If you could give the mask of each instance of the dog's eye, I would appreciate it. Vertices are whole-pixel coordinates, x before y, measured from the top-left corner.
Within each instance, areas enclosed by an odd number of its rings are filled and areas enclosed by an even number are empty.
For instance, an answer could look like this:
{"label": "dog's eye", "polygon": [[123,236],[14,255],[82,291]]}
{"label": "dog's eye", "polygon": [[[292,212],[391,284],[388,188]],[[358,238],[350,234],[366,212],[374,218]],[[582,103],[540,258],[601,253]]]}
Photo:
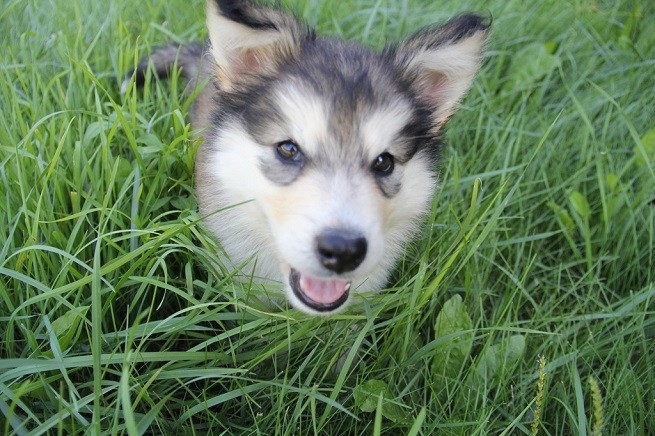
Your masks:
{"label": "dog's eye", "polygon": [[292,141],[288,140],[277,144],[276,149],[277,154],[280,159],[286,162],[294,163],[298,163],[303,159],[303,155],[298,145]]}
{"label": "dog's eye", "polygon": [[395,166],[394,159],[392,155],[388,153],[383,153],[374,160],[372,165],[372,169],[375,174],[379,176],[386,176],[390,175],[393,171]]}

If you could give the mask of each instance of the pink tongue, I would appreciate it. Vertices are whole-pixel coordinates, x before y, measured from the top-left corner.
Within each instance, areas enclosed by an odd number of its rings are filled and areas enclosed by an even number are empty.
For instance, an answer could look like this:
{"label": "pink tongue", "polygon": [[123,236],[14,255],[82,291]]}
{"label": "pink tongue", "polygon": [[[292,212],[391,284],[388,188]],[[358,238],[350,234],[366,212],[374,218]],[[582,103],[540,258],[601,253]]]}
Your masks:
{"label": "pink tongue", "polygon": [[305,276],[301,276],[299,284],[303,293],[313,301],[317,303],[329,305],[337,301],[347,292],[349,283],[341,280],[324,280]]}

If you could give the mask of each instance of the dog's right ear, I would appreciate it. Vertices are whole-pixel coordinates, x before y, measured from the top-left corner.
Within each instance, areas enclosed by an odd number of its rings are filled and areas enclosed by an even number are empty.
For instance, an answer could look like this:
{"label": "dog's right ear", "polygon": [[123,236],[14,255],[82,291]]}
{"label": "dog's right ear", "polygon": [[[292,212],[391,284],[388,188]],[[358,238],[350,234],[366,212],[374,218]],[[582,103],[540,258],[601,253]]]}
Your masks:
{"label": "dog's right ear", "polygon": [[491,18],[473,14],[465,14],[450,20],[441,26],[425,28],[401,44],[396,53],[397,62],[417,88],[420,94],[433,109],[433,116],[436,126],[441,127],[455,111],[458,103],[470,88],[475,74],[480,66],[491,23]]}
{"label": "dog's right ear", "polygon": [[293,56],[298,52],[301,40],[308,35],[308,31],[295,18],[278,10],[259,7],[246,0],[207,0],[207,24],[212,53],[216,66],[215,75],[223,89],[230,89],[254,76],[274,72],[280,62]]}

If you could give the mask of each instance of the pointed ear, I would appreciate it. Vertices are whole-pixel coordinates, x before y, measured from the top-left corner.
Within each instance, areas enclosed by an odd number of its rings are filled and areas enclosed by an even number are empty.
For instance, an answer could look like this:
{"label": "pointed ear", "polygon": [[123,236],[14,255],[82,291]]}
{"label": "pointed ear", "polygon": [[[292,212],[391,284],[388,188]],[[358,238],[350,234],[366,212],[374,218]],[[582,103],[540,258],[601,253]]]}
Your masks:
{"label": "pointed ear", "polygon": [[308,31],[294,18],[277,10],[259,7],[246,0],[207,0],[207,24],[211,46],[210,50],[216,64],[215,74],[223,88],[229,89],[255,75],[273,72],[282,60],[292,56],[297,53],[302,38],[306,37]]}
{"label": "pointed ear", "polygon": [[439,27],[424,29],[401,44],[396,53],[397,60],[424,99],[434,108],[434,117],[437,127],[442,126],[456,110],[457,104],[469,89],[482,60],[482,53],[488,36],[491,20],[475,14],[465,14],[451,20]]}

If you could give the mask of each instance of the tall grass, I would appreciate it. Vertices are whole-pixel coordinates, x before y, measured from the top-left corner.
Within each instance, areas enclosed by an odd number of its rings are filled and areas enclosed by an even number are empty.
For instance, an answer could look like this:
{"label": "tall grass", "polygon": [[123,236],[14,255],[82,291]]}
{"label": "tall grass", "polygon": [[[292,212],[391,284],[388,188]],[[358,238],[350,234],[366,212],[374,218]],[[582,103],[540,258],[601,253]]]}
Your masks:
{"label": "tall grass", "polygon": [[[177,78],[119,94],[120,78],[152,45],[203,39],[203,2],[10,0],[0,5],[0,102],[0,401],[0,432],[22,434],[119,433],[378,434],[647,434],[655,428],[655,132],[655,14],[649,1],[544,1],[434,2],[418,0],[286,1],[323,33],[354,39],[376,48],[417,28],[465,10],[491,11],[495,26],[485,65],[457,116],[450,123],[440,185],[420,240],[410,247],[384,293],[366,298],[357,311],[327,319],[312,319],[286,307],[276,311],[238,300],[235,291],[266,291],[234,280],[220,264],[217,245],[198,220],[193,192],[193,155],[197,147],[185,117],[190,101]],[[433,364],[436,355],[460,350],[452,372]],[[444,307],[458,307],[451,324]],[[462,326],[445,334],[436,326]]]}

